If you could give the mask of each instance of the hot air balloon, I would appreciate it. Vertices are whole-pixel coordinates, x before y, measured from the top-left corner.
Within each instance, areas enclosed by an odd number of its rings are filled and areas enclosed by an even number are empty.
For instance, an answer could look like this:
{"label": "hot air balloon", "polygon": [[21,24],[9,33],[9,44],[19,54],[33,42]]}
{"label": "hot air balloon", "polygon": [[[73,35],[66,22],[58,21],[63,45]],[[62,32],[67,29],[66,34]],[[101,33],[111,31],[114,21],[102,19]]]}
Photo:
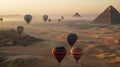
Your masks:
{"label": "hot air balloon", "polygon": [[53,48],[52,51],[53,56],[56,58],[59,64],[59,66],[62,60],[66,55],[67,52],[65,47],[63,46],[58,46],[60,47]]}
{"label": "hot air balloon", "polygon": [[3,22],[3,18],[0,18],[0,21]]}
{"label": "hot air balloon", "polygon": [[49,22],[51,22],[51,19],[48,19]]}
{"label": "hot air balloon", "polygon": [[24,19],[27,23],[28,25],[32,19],[32,15],[26,15],[25,14]]}
{"label": "hot air balloon", "polygon": [[61,22],[61,19],[58,19],[58,22]]}
{"label": "hot air balloon", "polygon": [[20,36],[24,30],[24,27],[23,26],[19,26],[18,25],[17,30],[19,34]]}
{"label": "hot air balloon", "polygon": [[62,15],[61,17],[62,21],[64,18]]}
{"label": "hot air balloon", "polygon": [[75,43],[77,41],[78,37],[76,34],[72,33],[71,33],[67,35],[66,39],[70,46],[72,47]]}
{"label": "hot air balloon", "polygon": [[76,61],[77,64],[78,62],[78,61],[81,57],[83,55],[82,51],[83,51],[81,48],[77,47],[73,47],[72,49],[71,47],[70,54],[72,55]]}
{"label": "hot air balloon", "polygon": [[43,19],[45,23],[48,19],[48,15],[43,15]]}

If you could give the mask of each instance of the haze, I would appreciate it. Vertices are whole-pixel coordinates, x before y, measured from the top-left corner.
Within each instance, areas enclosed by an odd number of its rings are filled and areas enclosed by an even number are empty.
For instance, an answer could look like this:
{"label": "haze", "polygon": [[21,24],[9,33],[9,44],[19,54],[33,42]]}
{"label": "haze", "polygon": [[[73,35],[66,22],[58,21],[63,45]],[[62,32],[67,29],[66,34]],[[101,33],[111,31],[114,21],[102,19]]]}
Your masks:
{"label": "haze", "polygon": [[110,5],[112,5],[120,11],[120,0],[0,0],[0,15],[15,14],[25,14],[27,13],[39,15],[45,14],[54,15],[71,15],[76,12],[78,12],[84,15],[95,15],[100,13],[106,8]]}

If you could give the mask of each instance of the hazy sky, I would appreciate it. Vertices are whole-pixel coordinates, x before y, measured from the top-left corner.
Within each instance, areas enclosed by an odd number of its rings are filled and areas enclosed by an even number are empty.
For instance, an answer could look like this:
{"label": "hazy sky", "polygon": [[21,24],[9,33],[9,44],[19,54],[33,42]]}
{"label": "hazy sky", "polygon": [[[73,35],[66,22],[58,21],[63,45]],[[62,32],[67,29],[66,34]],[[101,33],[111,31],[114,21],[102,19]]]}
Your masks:
{"label": "hazy sky", "polygon": [[97,14],[101,13],[102,11],[110,5],[112,4],[112,5],[120,11],[120,0],[0,0],[0,14],[27,14],[25,13],[30,14],[28,13],[32,14],[36,14],[41,15],[45,14],[56,15],[71,15],[76,12],[80,12],[79,13],[84,15]]}

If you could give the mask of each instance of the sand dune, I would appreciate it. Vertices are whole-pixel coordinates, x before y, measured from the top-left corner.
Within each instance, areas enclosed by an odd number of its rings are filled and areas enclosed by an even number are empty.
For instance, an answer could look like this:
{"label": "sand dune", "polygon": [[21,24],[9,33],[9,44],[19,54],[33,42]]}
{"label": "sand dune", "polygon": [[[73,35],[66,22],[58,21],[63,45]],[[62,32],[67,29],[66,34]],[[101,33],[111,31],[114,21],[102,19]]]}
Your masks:
{"label": "sand dune", "polygon": [[[6,55],[6,53],[11,54],[13,55],[9,55],[5,56],[6,59],[2,62],[0,62],[0,67],[21,67],[22,64],[22,67],[41,67],[39,66],[46,67],[59,67],[59,66],[55,58],[52,56],[51,51],[51,50],[53,47],[62,45],[66,47],[67,49],[67,55],[63,60],[61,64],[61,67],[81,67],[81,65],[84,67],[115,67],[119,66],[119,62],[118,57],[119,59],[119,44],[115,43],[117,45],[112,44],[116,49],[111,48],[110,45],[102,43],[103,37],[108,36],[106,37],[110,36],[108,32],[113,31],[115,30],[117,26],[109,26],[93,25],[89,24],[90,21],[86,20],[80,20],[68,19],[61,21],[63,22],[58,22],[55,20],[54,20],[50,23],[43,23],[43,20],[37,18],[33,19],[29,26],[27,25],[23,19],[21,18],[23,17],[16,17],[22,19],[19,21],[5,21],[2,23],[0,23],[1,24],[0,29],[2,30],[15,29],[16,31],[16,27],[19,25],[23,25],[25,28],[24,33],[34,37],[41,38],[42,38],[46,41],[40,42],[35,42],[31,45],[27,46],[14,46],[12,47],[8,46],[4,47],[0,47],[0,52],[3,52],[2,55]],[[75,44],[75,46],[79,46],[84,50],[83,53],[84,54],[79,61],[79,64],[75,64],[75,61],[69,52],[70,48],[69,44],[66,42],[65,38],[68,33],[70,33],[72,32],[76,33],[79,37],[78,41]],[[115,32],[111,32],[110,34],[114,33],[117,36],[119,36],[119,32],[113,33]],[[108,62],[110,59],[112,62]],[[95,37],[96,35],[100,37]],[[115,37],[114,35],[110,37]],[[115,61],[114,63],[114,60],[118,60],[118,61]],[[94,34],[91,32],[95,32]],[[110,28],[112,27],[112,29]]]}

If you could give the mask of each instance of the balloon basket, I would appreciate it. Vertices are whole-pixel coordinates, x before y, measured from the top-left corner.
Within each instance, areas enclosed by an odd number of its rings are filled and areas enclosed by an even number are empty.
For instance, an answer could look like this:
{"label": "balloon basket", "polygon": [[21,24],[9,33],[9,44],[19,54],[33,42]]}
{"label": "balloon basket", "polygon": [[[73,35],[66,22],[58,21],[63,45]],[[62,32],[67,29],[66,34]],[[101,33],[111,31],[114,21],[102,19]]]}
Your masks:
{"label": "balloon basket", "polygon": [[76,64],[78,64],[78,61],[76,61]]}
{"label": "balloon basket", "polygon": [[58,63],[59,67],[61,66],[61,63]]}

